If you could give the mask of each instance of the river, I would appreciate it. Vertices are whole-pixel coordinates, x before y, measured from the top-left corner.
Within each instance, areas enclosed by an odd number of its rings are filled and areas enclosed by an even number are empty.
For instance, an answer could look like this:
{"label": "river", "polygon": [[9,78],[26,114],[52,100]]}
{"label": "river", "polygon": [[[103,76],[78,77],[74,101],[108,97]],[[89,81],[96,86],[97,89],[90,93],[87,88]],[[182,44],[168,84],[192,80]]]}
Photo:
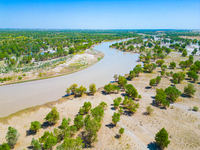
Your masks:
{"label": "river", "polygon": [[[101,51],[105,54],[105,57],[100,61],[94,65],[88,68],[78,72],[58,77],[41,80],[27,82],[23,83],[15,84],[0,86],[0,117],[8,116],[9,115],[25,108],[38,105],[57,100],[66,94],[65,92],[68,87],[74,83],[78,84],[78,87],[82,85],[88,89],[89,88],[89,84],[94,83],[96,84],[97,88],[101,87],[110,82],[114,80],[114,74],[123,75],[127,74],[131,70],[134,68],[137,63],[135,62],[138,60],[139,54],[135,54],[126,52],[122,52],[115,49],[109,49],[109,45],[116,43],[116,41],[111,42],[103,42],[95,46],[94,45],[94,49]],[[118,41],[117,42],[121,42],[122,41]]]}

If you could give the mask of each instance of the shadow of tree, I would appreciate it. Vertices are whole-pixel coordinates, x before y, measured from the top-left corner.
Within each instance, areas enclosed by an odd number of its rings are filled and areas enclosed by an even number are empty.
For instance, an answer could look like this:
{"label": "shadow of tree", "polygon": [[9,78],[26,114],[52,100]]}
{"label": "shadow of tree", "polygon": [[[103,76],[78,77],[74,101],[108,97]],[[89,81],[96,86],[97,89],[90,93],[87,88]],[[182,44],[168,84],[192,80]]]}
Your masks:
{"label": "shadow of tree", "polygon": [[26,131],[26,136],[35,135],[36,134],[32,129],[31,131],[30,129]]}
{"label": "shadow of tree", "polygon": [[153,150],[163,150],[155,143],[157,142],[152,142],[148,144],[147,147],[148,149]]}
{"label": "shadow of tree", "polygon": [[110,129],[116,126],[116,125],[113,124],[113,123],[109,123],[111,124],[104,125]]}

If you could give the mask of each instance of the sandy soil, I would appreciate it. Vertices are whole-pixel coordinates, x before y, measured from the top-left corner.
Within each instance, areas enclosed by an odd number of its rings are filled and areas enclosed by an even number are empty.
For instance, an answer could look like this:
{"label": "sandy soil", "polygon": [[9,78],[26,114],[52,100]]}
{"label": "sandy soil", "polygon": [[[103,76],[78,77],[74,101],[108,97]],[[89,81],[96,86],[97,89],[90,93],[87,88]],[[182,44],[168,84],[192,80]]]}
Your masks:
{"label": "sandy soil", "polygon": [[[102,126],[98,134],[98,142],[95,143],[93,149],[104,149],[108,150],[117,149],[137,149],[135,150],[154,149],[156,146],[154,139],[157,132],[164,127],[169,133],[169,139],[171,142],[168,148],[170,150],[195,150],[200,149],[200,112],[195,112],[188,109],[191,107],[196,106],[200,108],[200,86],[199,82],[193,83],[197,91],[193,98],[179,97],[178,102],[171,104],[170,108],[164,109],[153,106],[152,103],[156,94],[156,88],[166,88],[172,84],[170,80],[172,78],[162,77],[161,82],[157,87],[149,88],[149,80],[159,75],[160,67],[152,73],[141,73],[139,77],[134,78],[132,81],[128,81],[128,84],[133,84],[134,86],[142,96],[141,100],[136,100],[140,105],[140,106],[137,112],[131,116],[123,114],[120,121],[116,127],[110,128],[109,124],[112,122],[112,114],[118,110],[113,109],[113,99],[120,96],[120,97],[124,98],[124,92],[122,91],[118,94],[105,95],[101,92],[103,88],[100,88],[94,96],[84,96],[81,98],[65,97],[56,102],[49,103],[48,105],[42,106],[39,110],[30,112],[28,110],[20,115],[16,116],[5,122],[5,120],[0,123],[0,142],[6,142],[5,139],[6,133],[9,126],[15,127],[21,135],[15,149],[19,150],[24,149],[28,149],[29,146],[33,137],[37,139],[42,136],[45,131],[52,131],[61,124],[62,118],[67,118],[69,117],[73,119],[78,113],[79,108],[86,102],[90,101],[93,107],[97,106],[101,101],[105,101],[109,105],[105,112],[104,118],[102,122]],[[42,129],[35,135],[27,135],[27,131],[29,130],[31,122],[36,120],[43,123],[46,115],[54,106],[57,107],[60,114],[60,119],[55,126]],[[172,52],[165,60],[167,66],[171,61],[180,62],[178,61],[189,59],[185,57],[180,57],[181,54],[177,52]],[[184,88],[191,80],[185,80],[181,84],[175,85],[182,93]],[[125,128],[125,134],[119,139],[115,138],[116,135],[121,127]],[[154,110],[153,114],[150,116],[146,115],[146,107],[151,105]],[[178,72],[183,70],[177,68],[172,72]],[[168,73],[172,69],[167,69]],[[195,59],[199,59],[196,55]],[[73,124],[72,120],[71,124]]]}
{"label": "sandy soil", "polygon": [[200,36],[179,36],[182,38],[195,39],[200,40]]}

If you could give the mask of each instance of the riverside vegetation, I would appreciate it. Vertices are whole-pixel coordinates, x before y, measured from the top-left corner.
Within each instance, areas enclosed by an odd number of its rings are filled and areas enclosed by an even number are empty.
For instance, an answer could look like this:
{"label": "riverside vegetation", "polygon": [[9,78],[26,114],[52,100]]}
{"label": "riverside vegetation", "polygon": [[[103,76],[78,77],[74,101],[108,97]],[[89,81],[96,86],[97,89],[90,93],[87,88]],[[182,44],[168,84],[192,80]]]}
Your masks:
{"label": "riverside vegetation", "polygon": [[[99,148],[98,140],[104,140],[98,134],[116,143],[120,146],[114,139],[105,136],[106,132],[112,133],[111,135],[115,134],[115,139],[121,142],[126,149],[141,148],[140,142],[145,138],[141,134],[145,134],[148,139],[147,148],[151,147],[164,149],[168,147],[172,149],[196,149],[200,148],[198,135],[199,131],[198,121],[200,120],[198,111],[199,103],[199,78],[200,64],[199,57],[196,53],[188,56],[182,54],[184,50],[179,50],[188,44],[188,39],[179,38],[179,33],[170,32],[163,35],[158,35],[161,40],[154,41],[149,32],[145,31],[135,39],[129,40],[120,44],[115,44],[111,46],[124,51],[132,51],[140,53],[140,61],[126,76],[114,75],[115,82],[106,85],[98,92],[94,83],[89,86],[89,93],[83,85],[79,87],[75,83],[66,89],[67,97],[74,97],[74,102],[77,98],[79,101],[85,98],[85,101],[76,114],[71,124],[71,118],[61,117],[59,112],[56,107],[52,107],[52,109],[46,116],[42,125],[39,121],[31,121],[29,133],[33,135],[32,141],[29,141],[33,149],[66,149]],[[2,143],[0,149],[7,149],[14,148],[21,135],[15,128],[9,126],[6,138],[7,143]],[[44,130],[43,134],[37,139],[34,138],[39,130]],[[168,46],[160,46],[159,42],[172,43]],[[139,47],[131,48],[135,43],[144,45]],[[12,143],[9,141],[11,132],[14,134]],[[128,142],[129,140],[137,143],[133,146]],[[87,101],[91,95],[94,101]],[[95,100],[100,103],[93,107]],[[193,109],[188,110],[194,103],[198,106],[192,106]],[[182,34],[190,35],[192,33],[183,32]],[[128,141],[126,138],[127,134],[131,137]],[[96,100],[95,95],[101,95],[100,99],[96,96]],[[63,121],[57,126],[59,120]],[[123,49],[116,45],[124,46]],[[47,126],[52,131],[46,130]],[[143,39],[147,39],[148,42],[144,42]],[[175,42],[173,41],[182,42],[181,44]],[[136,134],[138,138],[133,138]],[[129,144],[124,146],[123,143]],[[110,97],[113,97],[111,102]],[[104,129],[108,127],[110,129]],[[192,139],[191,141],[188,137]]]}

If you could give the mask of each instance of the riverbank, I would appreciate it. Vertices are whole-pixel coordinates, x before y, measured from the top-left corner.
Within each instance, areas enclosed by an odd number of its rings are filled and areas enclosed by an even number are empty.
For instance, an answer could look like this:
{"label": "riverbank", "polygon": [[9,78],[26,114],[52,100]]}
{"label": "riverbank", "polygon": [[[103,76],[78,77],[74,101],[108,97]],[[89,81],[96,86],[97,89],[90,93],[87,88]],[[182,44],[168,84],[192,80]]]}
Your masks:
{"label": "riverbank", "polygon": [[[99,61],[104,57],[104,54],[100,52],[87,49],[84,53],[74,55],[72,58],[68,58],[66,61],[61,63],[50,69],[41,69],[36,72],[34,71],[32,71],[24,73],[11,73],[3,75],[0,76],[0,78],[8,77],[12,77],[13,78],[11,81],[7,81],[2,83],[0,83],[0,86],[4,85],[20,83],[26,82],[39,80],[57,77],[70,74],[75,72],[80,71],[89,67],[90,67],[95,64]],[[19,77],[23,77],[19,79]]]}
{"label": "riverbank", "polygon": [[[107,102],[108,107],[105,111],[104,118],[102,122],[102,126],[98,134],[98,141],[92,149],[150,149],[157,148],[154,139],[155,134],[163,127],[169,132],[169,141],[170,139],[169,149],[195,150],[200,148],[200,128],[199,124],[200,120],[200,113],[190,110],[190,107],[196,106],[200,108],[200,86],[199,82],[195,83],[190,82],[190,80],[185,80],[180,84],[175,85],[182,93],[184,88],[188,83],[192,83],[195,87],[197,91],[193,97],[189,98],[180,96],[177,102],[173,104],[167,109],[162,109],[151,104],[156,94],[156,88],[162,88],[164,89],[172,85],[171,77],[163,76],[160,84],[153,88],[149,87],[149,80],[160,74],[161,69],[158,67],[151,73],[141,73],[139,76],[128,82],[128,84],[132,84],[143,98],[139,100],[134,100],[140,105],[137,112],[130,116],[125,114],[121,116],[121,119],[117,126],[112,128],[108,125],[112,122],[112,117],[113,113],[119,111],[114,109],[113,108],[113,99],[120,97],[124,98],[124,91],[121,91],[117,94],[103,94],[103,87],[99,88],[97,93],[93,96],[84,95],[83,97],[74,98],[74,96],[64,97],[56,101],[47,103],[39,106],[28,108],[11,115],[9,117],[1,118],[0,123],[0,141],[5,141],[6,132],[9,126],[15,127],[21,135],[15,149],[23,149],[29,147],[33,137],[37,139],[42,136],[45,131],[53,131],[54,128],[60,126],[62,119],[70,117],[72,120],[70,124],[71,126],[73,123],[73,119],[78,113],[80,107],[86,102],[91,101],[93,109],[102,101]],[[31,122],[37,120],[42,124],[47,113],[49,113],[52,107],[56,107],[60,115],[60,118],[57,125],[41,129],[39,131],[36,135],[27,135],[27,131],[29,130]],[[165,59],[167,67],[171,61],[175,61],[178,65],[179,60],[187,60],[187,57],[182,57],[180,52],[171,52]],[[121,127],[125,128],[125,132],[119,140],[115,137]],[[146,115],[146,106],[151,106],[154,110],[151,116]],[[174,72],[182,72],[182,70],[178,67],[174,69],[167,68],[167,72],[173,71]],[[200,58],[199,56],[195,56],[194,61]],[[73,137],[77,137],[78,133]]]}

